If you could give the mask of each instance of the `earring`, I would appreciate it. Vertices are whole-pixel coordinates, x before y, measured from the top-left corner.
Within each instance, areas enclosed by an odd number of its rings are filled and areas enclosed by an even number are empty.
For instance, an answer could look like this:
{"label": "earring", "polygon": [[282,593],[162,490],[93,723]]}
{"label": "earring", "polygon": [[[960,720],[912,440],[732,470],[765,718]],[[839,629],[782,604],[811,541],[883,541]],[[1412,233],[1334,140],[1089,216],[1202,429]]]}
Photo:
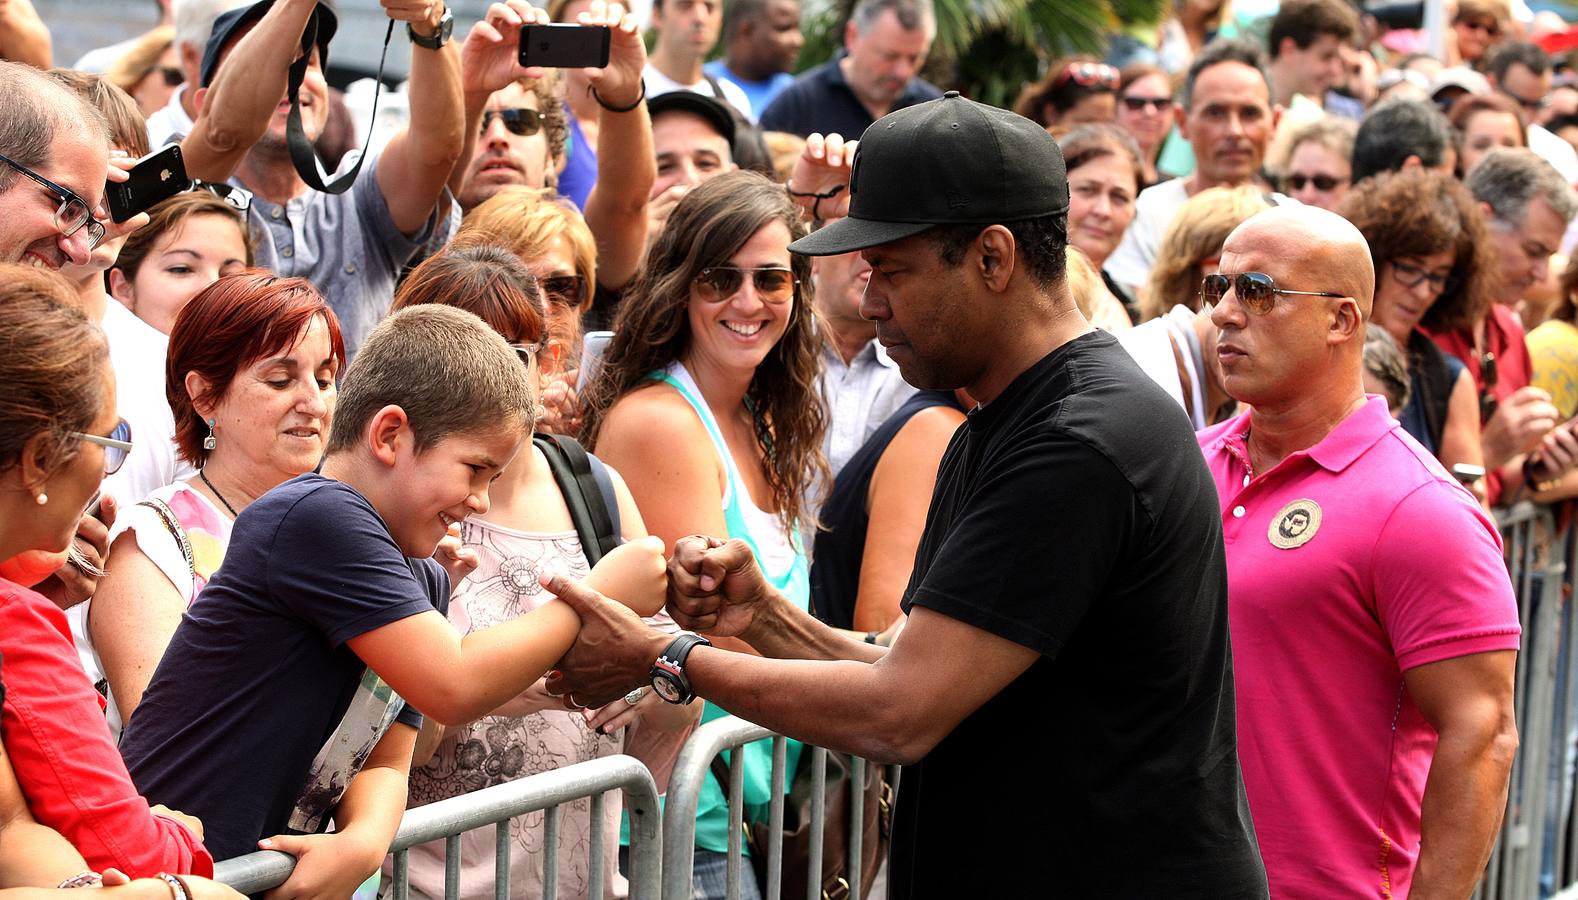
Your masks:
{"label": "earring", "polygon": [[206,423],[210,433],[204,438],[202,446],[207,451],[211,451],[215,449],[217,445],[217,440],[215,434],[215,427],[216,419],[210,418]]}
{"label": "earring", "polygon": [[47,504],[48,500],[47,494],[40,492],[36,497],[36,502],[39,506],[43,506]]}

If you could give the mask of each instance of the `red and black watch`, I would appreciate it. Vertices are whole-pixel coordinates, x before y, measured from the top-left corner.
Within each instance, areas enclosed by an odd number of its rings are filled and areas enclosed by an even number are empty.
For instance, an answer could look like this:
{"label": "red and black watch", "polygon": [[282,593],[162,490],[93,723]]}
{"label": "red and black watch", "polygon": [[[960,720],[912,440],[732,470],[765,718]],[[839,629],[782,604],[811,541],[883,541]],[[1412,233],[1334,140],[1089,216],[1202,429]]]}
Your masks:
{"label": "red and black watch", "polygon": [[690,652],[697,646],[712,646],[709,640],[695,633],[682,632],[671,641],[652,666],[650,674],[653,689],[662,700],[674,704],[688,704],[696,697],[684,670],[684,664]]}

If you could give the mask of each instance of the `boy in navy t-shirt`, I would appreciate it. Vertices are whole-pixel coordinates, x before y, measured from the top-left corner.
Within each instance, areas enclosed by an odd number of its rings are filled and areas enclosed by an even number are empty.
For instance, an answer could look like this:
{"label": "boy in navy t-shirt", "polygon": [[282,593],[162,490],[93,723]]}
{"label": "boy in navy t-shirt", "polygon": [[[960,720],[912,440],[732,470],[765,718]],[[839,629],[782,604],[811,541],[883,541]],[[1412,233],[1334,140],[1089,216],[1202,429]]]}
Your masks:
{"label": "boy in navy t-shirt", "polygon": [[[298,857],[287,891],[347,896],[379,866],[399,825],[420,710],[449,725],[474,720],[525,690],[566,651],[580,623],[564,603],[551,603],[509,622],[461,638],[444,618],[452,580],[463,578],[476,563],[451,552],[444,566],[431,557],[453,524],[488,509],[488,486],[530,436],[535,398],[524,367],[503,339],[474,315],[449,307],[424,304],[393,315],[372,333],[346,374],[321,471],[292,479],[247,506],[235,523],[224,563],[183,618],[120,745],[139,791],[201,817],[216,860],[269,847]],[[660,596],[664,582],[662,549],[643,542],[639,568]]]}

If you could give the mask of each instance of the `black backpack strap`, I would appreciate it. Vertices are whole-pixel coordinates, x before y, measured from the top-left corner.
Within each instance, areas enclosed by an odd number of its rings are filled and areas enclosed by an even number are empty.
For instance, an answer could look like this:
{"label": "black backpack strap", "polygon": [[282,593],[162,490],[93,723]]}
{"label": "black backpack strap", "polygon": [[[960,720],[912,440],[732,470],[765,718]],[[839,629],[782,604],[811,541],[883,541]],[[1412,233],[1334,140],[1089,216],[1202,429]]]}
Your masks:
{"label": "black backpack strap", "polygon": [[603,503],[609,515],[611,527],[609,532],[613,537],[615,546],[624,543],[622,527],[622,519],[618,505],[617,494],[607,466],[597,456],[588,454],[591,472],[601,493]]}
{"label": "black backpack strap", "polygon": [[574,439],[558,435],[538,434],[533,437],[534,444],[543,451],[566,503],[589,565],[594,565],[618,544],[607,502],[593,472],[589,455]]}

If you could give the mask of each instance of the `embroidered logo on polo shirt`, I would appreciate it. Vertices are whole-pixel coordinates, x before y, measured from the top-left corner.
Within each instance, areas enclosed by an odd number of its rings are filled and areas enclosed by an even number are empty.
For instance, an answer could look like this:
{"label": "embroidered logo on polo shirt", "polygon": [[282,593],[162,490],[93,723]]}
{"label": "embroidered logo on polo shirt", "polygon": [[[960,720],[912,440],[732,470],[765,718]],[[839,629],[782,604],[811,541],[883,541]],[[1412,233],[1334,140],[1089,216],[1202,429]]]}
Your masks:
{"label": "embroidered logo on polo shirt", "polygon": [[1268,539],[1273,546],[1284,550],[1297,548],[1307,543],[1317,534],[1321,521],[1321,509],[1315,501],[1307,499],[1298,499],[1282,508],[1274,518],[1268,530]]}

